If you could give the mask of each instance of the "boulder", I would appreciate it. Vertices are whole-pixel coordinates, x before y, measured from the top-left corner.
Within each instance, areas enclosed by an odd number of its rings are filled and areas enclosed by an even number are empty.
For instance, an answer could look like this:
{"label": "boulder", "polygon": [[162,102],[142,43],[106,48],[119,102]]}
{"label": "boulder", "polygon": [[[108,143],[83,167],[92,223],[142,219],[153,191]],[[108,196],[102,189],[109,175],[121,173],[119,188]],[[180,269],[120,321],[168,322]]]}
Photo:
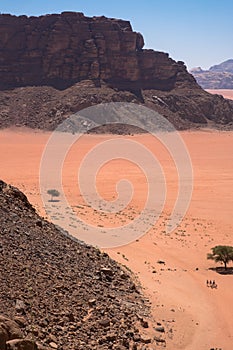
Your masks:
{"label": "boulder", "polygon": [[0,315],[0,328],[2,331],[2,340],[4,337],[4,332],[7,336],[6,337],[7,339],[5,340],[11,340],[16,338],[20,338],[22,337],[22,333],[18,324],[15,322],[4,316]]}
{"label": "boulder", "polygon": [[6,348],[6,342],[8,339],[8,335],[6,329],[4,327],[0,326],[0,348],[1,350],[5,350]]}
{"label": "boulder", "polygon": [[31,340],[21,339],[15,339],[6,342],[6,350],[37,350],[38,348],[35,342]]}

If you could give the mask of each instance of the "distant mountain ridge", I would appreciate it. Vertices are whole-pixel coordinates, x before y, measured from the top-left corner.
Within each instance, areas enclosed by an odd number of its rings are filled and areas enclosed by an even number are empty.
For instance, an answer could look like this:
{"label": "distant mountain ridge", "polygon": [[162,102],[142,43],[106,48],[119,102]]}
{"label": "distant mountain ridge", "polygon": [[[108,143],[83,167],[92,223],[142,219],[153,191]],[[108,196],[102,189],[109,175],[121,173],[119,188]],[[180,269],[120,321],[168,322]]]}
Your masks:
{"label": "distant mountain ridge", "polygon": [[233,59],[228,59],[230,60],[224,61],[224,62],[217,65],[215,65],[211,67],[210,67],[209,71],[218,72],[228,72],[233,74]]}
{"label": "distant mountain ridge", "polygon": [[190,73],[194,76],[200,86],[205,89],[233,89],[233,59],[229,59],[229,60],[223,62],[217,65],[211,66],[208,70],[204,70],[200,67],[195,68],[191,69]]}

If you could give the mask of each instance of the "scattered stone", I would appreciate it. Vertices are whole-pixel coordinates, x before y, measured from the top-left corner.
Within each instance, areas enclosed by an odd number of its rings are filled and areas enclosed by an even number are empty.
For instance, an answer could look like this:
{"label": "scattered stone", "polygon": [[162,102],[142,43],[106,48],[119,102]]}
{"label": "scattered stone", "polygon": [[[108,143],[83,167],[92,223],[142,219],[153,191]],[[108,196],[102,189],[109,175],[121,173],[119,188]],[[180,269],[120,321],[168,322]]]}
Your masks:
{"label": "scattered stone", "polygon": [[94,306],[96,303],[96,299],[90,299],[88,302],[88,303],[90,306]]}
{"label": "scattered stone", "polygon": [[158,262],[156,263],[161,264],[165,265],[165,262],[161,260],[156,261]]}
{"label": "scattered stone", "polygon": [[149,337],[145,335],[142,335],[141,337],[141,341],[146,344],[147,344],[151,343],[152,339]]}
{"label": "scattered stone", "polygon": [[160,327],[155,327],[155,330],[159,332],[164,333],[165,331],[164,327],[162,326],[158,326]]}
{"label": "scattered stone", "polygon": [[143,319],[140,320],[140,321],[143,328],[149,328],[149,326],[148,321],[147,321]]}
{"label": "scattered stone", "polygon": [[73,313],[71,312],[72,313],[68,313],[67,317],[68,317],[69,322],[75,322],[75,318]]}
{"label": "scattered stone", "polygon": [[43,221],[41,220],[37,220],[36,223],[36,225],[42,228],[43,226]]}
{"label": "scattered stone", "polygon": [[122,279],[127,279],[128,277],[128,275],[123,271],[121,271],[120,275]]}
{"label": "scattered stone", "polygon": [[115,341],[117,337],[117,334],[115,333],[107,333],[106,337],[107,341]]}
{"label": "scattered stone", "polygon": [[101,271],[104,275],[109,276],[113,276],[113,272],[112,269],[108,268],[101,268]]}
{"label": "scattered stone", "polygon": [[141,338],[140,334],[136,334],[133,336],[133,340],[136,342],[138,342],[142,339]]}
{"label": "scattered stone", "polygon": [[159,343],[164,343],[167,341],[165,339],[155,336],[154,335],[154,340]]}
{"label": "scattered stone", "polygon": [[106,327],[105,328],[110,326],[110,320],[108,319],[102,319],[104,320],[100,320],[99,323],[102,327]]}
{"label": "scattered stone", "polygon": [[51,334],[50,334],[49,338],[50,342],[55,343],[57,343],[57,340],[55,336]]}
{"label": "scattered stone", "polygon": [[134,335],[134,330],[129,330],[131,329],[127,330],[125,334],[126,334],[127,337],[133,337]]}
{"label": "scattered stone", "polygon": [[14,321],[18,324],[20,328],[24,328],[25,327],[27,323],[26,319],[22,316],[15,316],[14,319]]}
{"label": "scattered stone", "polygon": [[24,312],[25,310],[25,303],[21,300],[17,299],[16,301],[15,308],[17,312]]}

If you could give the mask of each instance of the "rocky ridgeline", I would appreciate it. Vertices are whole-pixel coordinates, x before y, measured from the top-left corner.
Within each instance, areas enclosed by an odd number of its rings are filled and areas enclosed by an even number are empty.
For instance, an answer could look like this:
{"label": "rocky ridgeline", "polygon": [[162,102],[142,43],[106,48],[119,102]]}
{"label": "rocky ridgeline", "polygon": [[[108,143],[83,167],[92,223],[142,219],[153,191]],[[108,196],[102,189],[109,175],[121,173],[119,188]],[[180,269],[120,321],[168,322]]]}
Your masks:
{"label": "rocky ridgeline", "polygon": [[[57,127],[59,123],[74,113],[86,107],[100,103],[114,101],[139,103],[155,110],[167,118],[179,129],[184,129],[206,125],[216,127],[226,126],[232,128],[233,122],[233,101],[226,101],[219,96],[206,93],[197,83],[195,79],[187,70],[183,62],[173,60],[166,53],[143,49],[144,40],[141,34],[133,31],[129,22],[105,17],[86,17],[81,13],[66,12],[62,13],[37,17],[0,15],[0,128],[14,125],[51,130]],[[123,128],[120,133],[128,132]]]}
{"label": "rocky ridgeline", "polygon": [[[37,215],[25,196],[18,190],[0,181],[0,303],[1,307],[0,324],[0,350],[17,350],[54,349],[74,350],[117,349],[149,349],[154,342],[153,338],[146,335],[148,308],[147,302],[142,298],[137,286],[133,281],[128,272],[124,270],[106,254],[92,247],[71,239],[60,232],[56,227]],[[157,337],[156,341],[165,342]]]}
{"label": "rocky ridgeline", "polygon": [[233,59],[229,59],[229,60],[223,62],[217,65],[215,65],[209,68],[209,70],[205,70],[201,69],[201,67],[194,68],[190,71],[203,89],[233,89]]}
{"label": "rocky ridgeline", "polygon": [[217,72],[211,71],[207,70],[209,71],[192,71],[192,74],[203,89],[233,89],[233,75],[232,73],[224,72]]}
{"label": "rocky ridgeline", "polygon": [[144,40],[140,33],[133,32],[130,23],[126,21],[101,17],[86,18],[82,13],[70,12],[37,17],[18,16],[18,17],[4,14],[0,15],[0,47],[1,51],[0,68],[0,88],[4,89],[18,86],[39,85],[51,85],[62,90],[79,81],[89,79],[93,80],[98,84],[101,80],[107,82],[112,86],[127,89],[152,89],[171,90],[180,76],[186,75],[186,83],[194,82],[193,77],[188,74],[182,62],[176,62],[169,58],[168,54],[151,50],[143,50]]}

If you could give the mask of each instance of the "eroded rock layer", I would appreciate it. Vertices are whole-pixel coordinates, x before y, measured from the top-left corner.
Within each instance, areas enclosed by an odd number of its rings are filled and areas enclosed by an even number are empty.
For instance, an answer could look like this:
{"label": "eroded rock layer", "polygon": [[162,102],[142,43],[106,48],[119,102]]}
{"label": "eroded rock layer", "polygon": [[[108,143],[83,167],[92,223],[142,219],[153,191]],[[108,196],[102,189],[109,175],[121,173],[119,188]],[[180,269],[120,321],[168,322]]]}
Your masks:
{"label": "eroded rock layer", "polygon": [[173,88],[180,74],[184,73],[187,75],[186,80],[195,81],[188,73],[182,62],[178,63],[169,58],[168,54],[151,50],[143,50],[144,40],[141,34],[133,31],[128,21],[98,17],[89,18],[80,13],[65,12],[60,15],[56,14],[38,17],[14,16],[4,14],[0,15],[0,88],[3,89],[20,86],[37,85],[51,85],[63,89],[79,81],[87,79],[93,80],[98,84],[100,80],[107,82],[113,86],[126,89],[151,88],[165,90],[169,90]]}

